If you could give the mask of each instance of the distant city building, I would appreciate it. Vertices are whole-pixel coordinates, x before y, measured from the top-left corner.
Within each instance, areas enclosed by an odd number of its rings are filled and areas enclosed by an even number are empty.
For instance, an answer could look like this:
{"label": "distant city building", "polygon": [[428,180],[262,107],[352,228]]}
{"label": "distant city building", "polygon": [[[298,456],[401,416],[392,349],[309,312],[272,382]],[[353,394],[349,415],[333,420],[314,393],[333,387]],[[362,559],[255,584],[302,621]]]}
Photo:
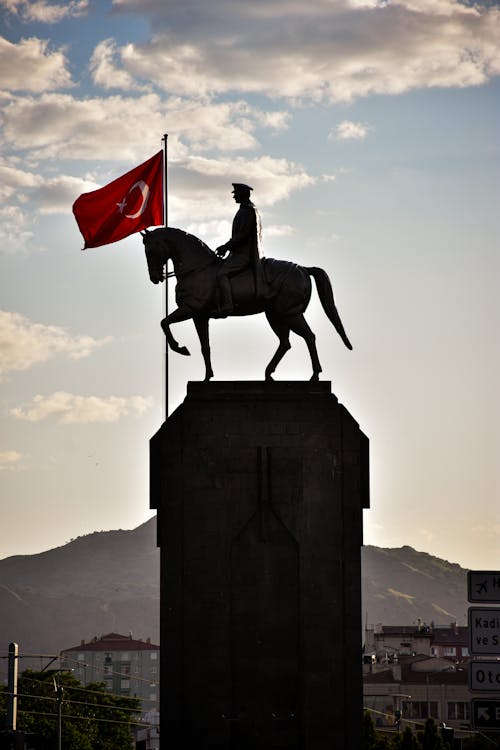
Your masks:
{"label": "distant city building", "polygon": [[104,683],[107,690],[115,695],[134,697],[141,700],[141,717],[159,710],[159,679],[160,647],[151,643],[149,637],[146,641],[133,639],[132,634],[128,636],[112,633],[99,637],[95,637],[87,644],[83,639],[79,645],[60,651],[60,668],[73,670],[73,675],[85,685],[94,682]]}
{"label": "distant city building", "polygon": [[428,716],[449,727],[453,728],[457,737],[465,736],[470,733],[470,702],[474,695],[468,688],[468,672],[470,657],[468,647],[468,628],[452,623],[448,626],[427,625],[419,621],[416,625],[367,627],[365,631],[365,641],[363,653],[363,681],[364,705],[371,713],[375,723],[381,726],[395,727],[399,716],[403,725],[408,724],[414,729],[420,727]]}
{"label": "distant city building", "polygon": [[423,656],[411,657],[403,656],[397,664],[378,665],[372,670],[363,674],[364,705],[371,713],[376,724],[380,726],[394,726],[396,718],[396,712],[400,711],[403,724],[407,723],[414,729],[421,729],[426,718],[430,717],[451,727],[457,732],[461,731],[464,736],[470,732],[470,701],[473,696],[468,687],[468,666],[458,667],[450,660]]}
{"label": "distant city building", "polygon": [[458,662],[466,661],[470,658],[469,647],[469,635],[467,626],[459,626],[455,623],[451,623],[450,627],[434,627],[431,649],[431,656],[452,658]]}
{"label": "distant city building", "polygon": [[403,656],[425,655],[435,657],[443,657],[452,659],[457,663],[468,660],[469,656],[468,643],[468,626],[458,626],[455,622],[447,626],[436,626],[432,623],[428,625],[419,621],[416,625],[394,626],[386,626],[379,624],[375,627],[367,627],[365,631],[365,654],[374,656],[377,662],[383,661],[390,662]]}

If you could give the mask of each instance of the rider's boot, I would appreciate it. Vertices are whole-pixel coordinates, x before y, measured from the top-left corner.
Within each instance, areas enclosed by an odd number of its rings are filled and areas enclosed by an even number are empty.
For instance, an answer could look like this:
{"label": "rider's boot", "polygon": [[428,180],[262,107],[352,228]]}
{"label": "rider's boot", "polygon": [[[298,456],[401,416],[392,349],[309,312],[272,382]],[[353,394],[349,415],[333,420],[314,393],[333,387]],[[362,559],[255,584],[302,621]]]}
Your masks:
{"label": "rider's boot", "polygon": [[230,315],[233,311],[233,304],[231,288],[228,276],[224,275],[220,275],[218,279],[220,295],[220,310],[219,308],[220,315],[225,316]]}

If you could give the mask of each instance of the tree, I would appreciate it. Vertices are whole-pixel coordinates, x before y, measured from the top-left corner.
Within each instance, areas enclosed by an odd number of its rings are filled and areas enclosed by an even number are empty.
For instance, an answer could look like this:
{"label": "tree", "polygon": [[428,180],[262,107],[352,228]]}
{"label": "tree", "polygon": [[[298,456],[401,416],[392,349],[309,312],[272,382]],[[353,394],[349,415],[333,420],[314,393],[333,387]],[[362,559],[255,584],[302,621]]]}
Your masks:
{"label": "tree", "polygon": [[363,730],[362,734],[363,750],[372,750],[375,748],[376,738],[376,733],[374,724],[371,715],[369,711],[365,711],[363,718]]}
{"label": "tree", "polygon": [[418,732],[418,739],[423,750],[447,750],[438,731],[438,728],[435,722],[432,718],[427,718],[423,731]]}
{"label": "tree", "polygon": [[380,733],[376,731],[371,715],[369,711],[365,711],[363,719],[363,733],[362,731],[363,750],[389,750],[390,744],[387,738]]}
{"label": "tree", "polygon": [[[58,717],[58,708],[54,680],[62,689],[62,747],[74,750],[120,750],[131,745],[132,728],[137,722],[137,715],[140,710],[140,700],[111,695],[102,683],[92,683],[85,687],[69,673],[49,671],[45,672],[36,672],[28,670],[20,676],[18,683],[18,715],[17,728],[22,731],[36,733],[39,750],[53,750],[57,745]],[[7,696],[5,687],[0,689],[0,729],[6,729],[6,714]]]}
{"label": "tree", "polygon": [[402,733],[396,736],[393,740],[391,747],[395,750],[419,750],[420,746],[410,727],[406,726]]}

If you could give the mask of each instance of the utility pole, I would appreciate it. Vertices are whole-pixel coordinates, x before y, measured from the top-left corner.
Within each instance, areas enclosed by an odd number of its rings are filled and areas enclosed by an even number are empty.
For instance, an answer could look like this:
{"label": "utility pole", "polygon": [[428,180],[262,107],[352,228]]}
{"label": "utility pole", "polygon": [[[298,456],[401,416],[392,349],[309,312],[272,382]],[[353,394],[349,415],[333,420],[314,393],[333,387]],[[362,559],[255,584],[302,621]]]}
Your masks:
{"label": "utility pole", "polygon": [[55,692],[56,692],[57,709],[58,725],[58,733],[57,750],[62,750],[62,712],[63,692],[63,688],[60,684],[58,678],[57,680],[55,675],[53,678]]}
{"label": "utility pole", "polygon": [[8,661],[8,702],[7,725],[7,730],[15,732],[17,727],[17,708],[18,674],[19,652],[19,648],[17,643],[13,642],[9,644]]}

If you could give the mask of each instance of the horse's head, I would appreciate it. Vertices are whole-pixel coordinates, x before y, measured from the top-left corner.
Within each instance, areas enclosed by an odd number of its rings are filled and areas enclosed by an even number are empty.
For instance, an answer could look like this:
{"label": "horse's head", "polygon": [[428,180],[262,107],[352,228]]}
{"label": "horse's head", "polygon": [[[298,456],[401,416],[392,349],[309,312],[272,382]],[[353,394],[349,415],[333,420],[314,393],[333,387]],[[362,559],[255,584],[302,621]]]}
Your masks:
{"label": "horse's head", "polygon": [[144,245],[150,279],[152,283],[157,284],[165,280],[165,273],[164,268],[168,258],[168,250],[166,246],[166,240],[158,236],[157,232],[162,231],[161,229],[150,231],[146,229],[143,233],[141,230]]}

